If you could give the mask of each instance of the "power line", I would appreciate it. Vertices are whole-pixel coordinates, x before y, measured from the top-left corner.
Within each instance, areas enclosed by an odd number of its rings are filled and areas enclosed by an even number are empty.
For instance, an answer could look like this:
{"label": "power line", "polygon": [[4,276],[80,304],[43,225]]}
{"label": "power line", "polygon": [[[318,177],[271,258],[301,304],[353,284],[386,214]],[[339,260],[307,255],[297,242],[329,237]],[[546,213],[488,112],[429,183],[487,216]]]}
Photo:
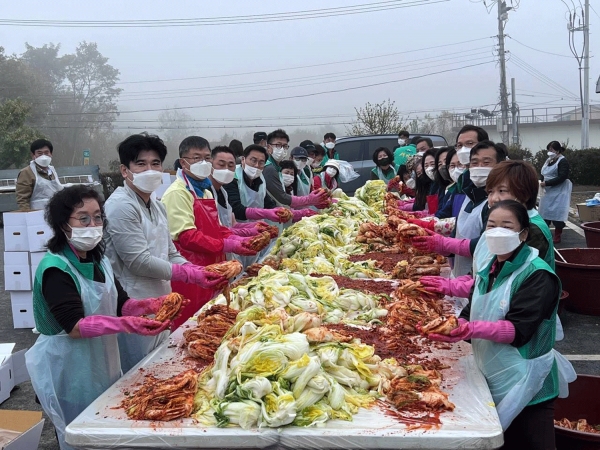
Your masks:
{"label": "power line", "polygon": [[572,58],[572,56],[564,55],[550,52],[542,50],[537,49],[523,43],[512,37],[508,35],[505,36],[523,46],[535,51],[555,56],[567,58]]}
{"label": "power line", "polygon": [[[283,100],[316,96],[326,94],[346,92],[361,89],[397,83],[415,79],[429,77],[435,75],[471,68],[493,63],[494,60],[448,69],[399,79],[356,86],[336,89],[303,94],[299,94],[288,96],[284,96],[267,99],[242,101],[192,106],[165,108],[145,109],[124,111],[120,111],[119,114],[125,114],[145,112],[157,112],[169,110],[186,110],[215,107],[224,106],[231,106],[244,104],[267,103]],[[74,115],[67,113],[51,113],[47,116],[69,116]],[[104,113],[88,112],[84,112],[77,115],[98,115]]]}
{"label": "power line", "polygon": [[536,69],[520,58],[513,52],[511,52],[511,59],[509,60],[517,64],[521,68],[529,73],[540,81],[558,91],[570,97],[574,98],[578,97],[576,95],[560,85]]}
{"label": "power line", "polygon": [[11,26],[21,26],[75,28],[147,28],[205,26],[240,24],[248,24],[281,21],[303,20],[336,16],[342,16],[384,11],[447,2],[451,0],[416,0],[408,2],[400,0],[387,1],[332,8],[276,13],[267,13],[251,15],[204,18],[174,19],[150,19],[112,20],[75,20],[31,19],[0,19],[0,25]]}

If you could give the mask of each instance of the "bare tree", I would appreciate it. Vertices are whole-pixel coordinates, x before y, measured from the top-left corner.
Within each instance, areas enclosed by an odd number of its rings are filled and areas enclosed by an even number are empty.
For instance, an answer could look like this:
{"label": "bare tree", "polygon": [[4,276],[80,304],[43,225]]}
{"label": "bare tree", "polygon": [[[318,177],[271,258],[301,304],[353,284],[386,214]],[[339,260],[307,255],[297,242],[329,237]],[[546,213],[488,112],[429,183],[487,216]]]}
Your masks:
{"label": "bare tree", "polygon": [[407,125],[401,116],[394,102],[389,99],[380,103],[372,104],[369,101],[364,107],[355,109],[357,115],[356,119],[351,126],[347,130],[350,135],[354,136],[376,134],[396,134],[405,129]]}

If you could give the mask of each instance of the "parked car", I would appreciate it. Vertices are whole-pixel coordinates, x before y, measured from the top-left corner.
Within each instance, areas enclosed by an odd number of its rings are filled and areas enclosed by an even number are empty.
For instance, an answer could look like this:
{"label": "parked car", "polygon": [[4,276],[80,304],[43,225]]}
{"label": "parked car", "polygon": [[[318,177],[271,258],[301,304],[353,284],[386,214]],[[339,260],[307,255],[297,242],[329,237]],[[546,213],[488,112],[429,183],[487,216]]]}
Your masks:
{"label": "parked car", "polygon": [[[355,191],[366,183],[371,178],[371,169],[375,167],[372,158],[373,152],[380,147],[387,147],[393,152],[398,145],[398,137],[395,133],[385,135],[373,135],[349,137],[340,138],[336,140],[336,150],[340,156],[340,159],[351,163],[355,171],[360,174],[360,178],[355,179],[351,182],[341,184],[341,187],[346,194],[353,195]],[[441,147],[449,145],[444,137],[439,135],[419,134],[412,134],[410,138],[417,136],[427,137],[431,139],[435,147]]]}

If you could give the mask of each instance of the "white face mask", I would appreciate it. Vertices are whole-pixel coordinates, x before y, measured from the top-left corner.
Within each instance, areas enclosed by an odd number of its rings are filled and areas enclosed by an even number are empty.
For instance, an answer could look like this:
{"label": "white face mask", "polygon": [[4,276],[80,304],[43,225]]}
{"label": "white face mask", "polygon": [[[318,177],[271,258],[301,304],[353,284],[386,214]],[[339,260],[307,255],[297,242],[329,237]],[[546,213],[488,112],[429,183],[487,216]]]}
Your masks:
{"label": "white face mask", "polygon": [[133,176],[132,184],[142,192],[147,193],[151,193],[155,191],[162,183],[162,172],[154,170],[149,170],[139,173],[134,173],[130,171]]}
{"label": "white face mask", "polygon": [[330,150],[334,148],[335,147],[335,143],[333,142],[329,142],[325,144],[325,147]]}
{"label": "white face mask", "polygon": [[551,158],[557,155],[556,154],[556,153],[552,151],[548,150],[550,151],[547,151],[548,156]]}
{"label": "white face mask", "polygon": [[337,177],[338,170],[332,167],[328,167],[326,170],[326,174],[330,176],[331,178],[335,178],[336,175]]}
{"label": "white face mask", "polygon": [[414,178],[411,178],[407,180],[405,184],[406,184],[407,187],[413,190],[416,188],[416,182]]}
{"label": "white face mask", "polygon": [[431,168],[427,168],[425,171],[426,174],[430,180],[434,181],[435,177],[435,173],[436,169],[433,167],[429,167]]}
{"label": "white face mask", "polygon": [[308,163],[308,161],[301,160],[297,159],[294,159],[294,163],[296,167],[301,172]]}
{"label": "white face mask", "polygon": [[212,176],[214,180],[224,185],[232,182],[235,176],[235,172],[231,171],[227,169],[214,169],[213,172]]}
{"label": "white face mask", "polygon": [[51,163],[51,156],[46,155],[42,155],[34,159],[36,163],[36,164],[40,166],[41,167],[48,167]]}
{"label": "white face mask", "polygon": [[466,147],[462,147],[461,149],[457,151],[457,155],[460,163],[464,165],[469,164],[470,162],[470,156],[471,148]]}
{"label": "white face mask", "polygon": [[404,146],[406,142],[405,139],[398,138],[400,139],[398,139],[398,143],[400,146]]}
{"label": "white face mask", "polygon": [[314,158],[308,157],[307,161],[305,166],[309,166],[312,167],[314,160]]}
{"label": "white face mask", "polygon": [[244,168],[244,172],[249,178],[253,180],[261,176],[262,172],[262,169],[260,169],[250,166],[247,163]]}
{"label": "white face mask", "polygon": [[205,161],[201,161],[190,165],[189,169],[192,174],[197,177],[201,179],[205,179],[211,174],[212,170],[212,163]]}
{"label": "white face mask", "polygon": [[272,156],[275,161],[279,162],[283,160],[287,157],[287,150],[283,148],[277,149],[279,148],[274,148],[273,151]]}
{"label": "white face mask", "polygon": [[485,231],[486,241],[490,252],[496,255],[505,255],[510,253],[516,249],[521,243],[521,241],[519,237],[521,232],[517,232],[501,227],[498,227]]}
{"label": "white face mask", "polygon": [[469,169],[469,174],[472,181],[477,187],[484,187],[486,183],[489,174],[493,167],[474,167]]}
{"label": "white face mask", "polygon": [[282,174],[283,183],[285,187],[288,187],[293,184],[295,178],[293,175],[287,174]]}
{"label": "white face mask", "polygon": [[67,239],[75,249],[82,251],[89,251],[95,248],[102,239],[103,235],[103,226],[85,227],[76,227],[74,228],[69,226],[71,229],[71,238]]}
{"label": "white face mask", "polygon": [[453,181],[457,183],[458,179],[465,169],[456,167],[456,168],[451,170],[450,172],[450,176]]}
{"label": "white face mask", "polygon": [[311,167],[315,169],[319,167],[320,167],[321,161],[314,161],[311,163]]}

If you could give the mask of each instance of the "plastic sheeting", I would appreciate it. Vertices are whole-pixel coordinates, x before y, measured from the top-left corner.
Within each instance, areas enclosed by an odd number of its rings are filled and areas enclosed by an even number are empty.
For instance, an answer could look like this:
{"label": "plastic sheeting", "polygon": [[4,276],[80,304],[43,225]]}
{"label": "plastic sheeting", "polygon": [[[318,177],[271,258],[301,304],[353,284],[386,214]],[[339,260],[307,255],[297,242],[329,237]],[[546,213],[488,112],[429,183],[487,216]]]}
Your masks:
{"label": "plastic sheeting", "polygon": [[439,414],[440,425],[432,426],[425,424],[419,426],[419,420],[400,421],[384,406],[376,405],[370,409],[361,409],[351,422],[333,420],[318,428],[286,427],[278,429],[243,430],[237,427],[223,428],[201,427],[192,419],[184,419],[167,422],[135,421],[128,419],[123,409],[118,407],[126,392],[134,392],[147,374],[165,379],[195,366],[195,362],[186,356],[176,344],[182,339],[185,324],[171,336],[171,341],[156,349],[94,402],[66,428],[66,439],[69,444],[80,449],[187,448],[216,449],[235,448],[258,449],[290,449],[294,448],[319,449],[421,448],[436,449],[490,449],[499,447],[503,444],[502,430],[485,380],[475,364],[469,344],[463,342],[453,345],[448,349],[437,349],[430,357],[437,357],[452,367],[443,371],[444,381],[442,388],[450,394],[450,399],[456,406],[455,411]]}

